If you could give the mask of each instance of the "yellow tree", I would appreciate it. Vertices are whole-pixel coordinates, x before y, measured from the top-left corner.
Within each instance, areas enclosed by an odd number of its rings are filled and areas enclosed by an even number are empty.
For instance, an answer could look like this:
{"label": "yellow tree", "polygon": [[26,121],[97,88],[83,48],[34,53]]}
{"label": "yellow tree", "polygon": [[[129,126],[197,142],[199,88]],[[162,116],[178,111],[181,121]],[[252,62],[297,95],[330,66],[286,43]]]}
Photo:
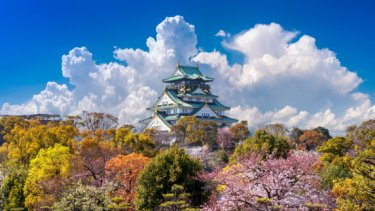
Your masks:
{"label": "yellow tree", "polygon": [[6,154],[7,158],[15,160],[27,165],[31,159],[35,158],[36,155],[40,149],[45,148],[52,146],[56,143],[60,143],[63,145],[68,146],[72,149],[75,148],[75,144],[74,137],[79,134],[77,128],[70,126],[66,126],[62,125],[60,126],[42,125],[36,124],[27,128],[20,126],[16,125],[11,131],[11,132],[5,135],[4,138],[6,140],[6,144],[1,147],[0,151]]}
{"label": "yellow tree", "polygon": [[29,169],[24,188],[25,202],[25,206],[30,209],[36,209],[40,208],[44,206],[49,206],[53,204],[57,199],[58,194],[61,192],[67,180],[70,176],[71,160],[73,155],[70,152],[69,148],[61,145],[62,144],[55,144],[54,146],[46,149],[41,149],[35,158],[31,160]]}
{"label": "yellow tree", "polygon": [[352,170],[353,178],[346,178],[335,182],[332,191],[337,198],[337,205],[340,210],[375,210],[375,140],[372,140],[371,142],[363,151],[359,152],[355,159],[352,162],[353,169]]}
{"label": "yellow tree", "polygon": [[116,130],[116,133],[114,143],[115,147],[125,150],[130,153],[134,152],[137,153],[141,153],[149,157],[151,157],[155,155],[155,146],[156,144],[154,138],[154,133],[151,131],[147,130],[141,133],[137,134],[136,134],[130,130],[132,129],[126,128],[120,128]]}

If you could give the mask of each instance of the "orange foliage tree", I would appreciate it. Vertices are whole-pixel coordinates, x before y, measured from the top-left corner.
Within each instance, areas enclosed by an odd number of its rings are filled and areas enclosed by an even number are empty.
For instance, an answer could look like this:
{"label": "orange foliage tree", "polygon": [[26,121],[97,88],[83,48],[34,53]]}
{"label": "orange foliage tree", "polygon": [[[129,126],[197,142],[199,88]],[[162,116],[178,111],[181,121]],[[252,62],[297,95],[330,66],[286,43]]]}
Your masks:
{"label": "orange foliage tree", "polygon": [[308,151],[310,150],[314,150],[319,146],[321,146],[327,139],[323,134],[318,132],[315,130],[306,130],[299,138],[299,142],[298,147],[299,149],[303,149]]}
{"label": "orange foliage tree", "polygon": [[125,202],[133,204],[133,200],[135,196],[135,194],[137,183],[137,179],[139,174],[145,166],[151,159],[141,154],[132,153],[126,156],[122,155],[118,155],[107,162],[105,167],[106,169],[106,177],[110,180],[115,182],[118,186],[115,192],[115,195],[123,198]]}

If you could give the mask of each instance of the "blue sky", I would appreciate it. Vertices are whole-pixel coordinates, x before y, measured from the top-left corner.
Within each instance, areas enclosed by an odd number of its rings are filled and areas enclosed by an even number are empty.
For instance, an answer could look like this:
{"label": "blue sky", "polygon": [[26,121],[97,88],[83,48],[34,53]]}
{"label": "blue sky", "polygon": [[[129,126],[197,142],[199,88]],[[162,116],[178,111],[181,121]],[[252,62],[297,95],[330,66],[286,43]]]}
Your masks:
{"label": "blue sky", "polygon": [[[84,110],[108,112],[118,116],[121,123],[137,124],[138,120],[147,117],[146,107],[151,106],[162,90],[161,79],[172,73],[177,61],[184,63],[199,63],[202,71],[215,78],[213,86],[223,103],[233,107],[226,115],[248,121],[250,127],[254,128],[274,122],[284,123],[289,127],[298,126],[304,128],[323,126],[338,134],[343,132],[347,126],[375,117],[374,95],[375,91],[375,40],[375,7],[373,1],[304,1],[296,0],[278,1],[177,1],[49,1],[3,0],[0,5],[0,74],[3,79],[0,84],[0,114],[13,114],[36,113],[77,114]],[[214,36],[219,30],[223,30],[225,36]]]}
{"label": "blue sky", "polygon": [[108,1],[49,1],[3,0],[0,4],[0,73],[3,79],[0,85],[0,105],[5,102],[18,103],[30,99],[33,94],[43,90],[47,81],[66,82],[61,73],[61,56],[76,46],[85,46],[94,53],[94,58],[98,63],[113,60],[112,52],[115,46],[122,47],[145,48],[145,38],[155,35],[155,26],[167,16],[181,15],[190,23],[195,25],[198,38],[198,46],[206,50],[221,49],[220,39],[213,36],[220,28],[233,34],[249,28],[258,23],[266,23],[275,22],[281,24],[286,30],[297,30],[301,33],[311,35],[317,39],[317,46],[321,48],[328,48],[336,53],[343,66],[357,72],[364,81],[359,87],[360,90],[373,96],[375,89],[375,51],[375,9],[373,1],[304,1],[236,1],[161,1]]}

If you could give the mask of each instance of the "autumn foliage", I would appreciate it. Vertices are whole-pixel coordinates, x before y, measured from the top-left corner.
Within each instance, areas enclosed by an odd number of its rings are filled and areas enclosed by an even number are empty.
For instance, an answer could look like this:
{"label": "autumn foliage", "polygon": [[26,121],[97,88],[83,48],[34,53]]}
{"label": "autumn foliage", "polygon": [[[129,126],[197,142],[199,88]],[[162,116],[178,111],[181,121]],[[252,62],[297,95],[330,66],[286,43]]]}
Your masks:
{"label": "autumn foliage", "polygon": [[105,166],[106,172],[106,177],[107,179],[115,182],[117,186],[114,194],[123,198],[125,202],[133,204],[136,191],[138,175],[142,171],[146,164],[150,162],[150,158],[146,157],[140,154],[133,153],[125,156],[123,155],[118,155],[110,160],[106,162]]}
{"label": "autumn foliage", "polygon": [[[324,126],[311,129],[287,128],[284,124],[274,123],[250,132],[246,122],[241,122],[230,126],[220,127],[214,122],[198,120],[194,117],[185,117],[174,126],[170,134],[158,132],[152,129],[136,132],[137,128],[131,125],[119,126],[117,118],[109,114],[94,112],[85,112],[77,116],[69,116],[61,121],[42,122],[37,119],[26,119],[14,116],[0,117],[0,210],[179,210],[360,210],[375,210],[375,120],[368,120],[357,126],[350,126],[347,130],[345,136],[332,137]],[[175,140],[171,145],[167,145],[171,140]]]}

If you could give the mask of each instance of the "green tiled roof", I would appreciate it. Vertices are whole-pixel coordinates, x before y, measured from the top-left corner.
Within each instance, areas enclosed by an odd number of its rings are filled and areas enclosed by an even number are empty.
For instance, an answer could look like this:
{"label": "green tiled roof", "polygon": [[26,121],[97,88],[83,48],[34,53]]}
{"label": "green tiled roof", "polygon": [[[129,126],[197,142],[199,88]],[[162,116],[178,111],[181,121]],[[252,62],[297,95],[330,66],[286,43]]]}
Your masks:
{"label": "green tiled roof", "polygon": [[158,113],[157,114],[160,119],[161,119],[164,124],[170,128],[172,126],[163,116]]}
{"label": "green tiled roof", "polygon": [[177,65],[176,69],[175,74],[177,70],[178,71],[179,71],[183,74],[181,75],[177,75],[173,74],[173,75],[165,79],[163,79],[163,82],[171,82],[183,79],[188,79],[195,80],[200,79],[207,82],[213,81],[214,79],[204,75],[201,73],[198,67],[194,67],[188,66]]}
{"label": "green tiled roof", "polygon": [[166,116],[164,119],[167,121],[178,120],[180,117],[180,115],[169,115],[171,116]]}
{"label": "green tiled roof", "polygon": [[166,92],[169,97],[175,102],[178,104],[179,104],[185,107],[193,107],[188,103],[187,103],[184,101],[179,99],[174,91],[170,90],[167,90]]}
{"label": "green tiled roof", "polygon": [[215,109],[220,109],[227,110],[231,108],[227,106],[225,106],[218,101],[219,100],[214,99],[213,101],[213,105],[210,105],[209,103],[210,108]]}
{"label": "green tiled roof", "polygon": [[221,118],[211,117],[197,117],[198,119],[203,120],[208,120],[217,122],[226,123],[235,123],[239,121],[236,119],[234,119],[229,117],[223,116],[219,117]]}

